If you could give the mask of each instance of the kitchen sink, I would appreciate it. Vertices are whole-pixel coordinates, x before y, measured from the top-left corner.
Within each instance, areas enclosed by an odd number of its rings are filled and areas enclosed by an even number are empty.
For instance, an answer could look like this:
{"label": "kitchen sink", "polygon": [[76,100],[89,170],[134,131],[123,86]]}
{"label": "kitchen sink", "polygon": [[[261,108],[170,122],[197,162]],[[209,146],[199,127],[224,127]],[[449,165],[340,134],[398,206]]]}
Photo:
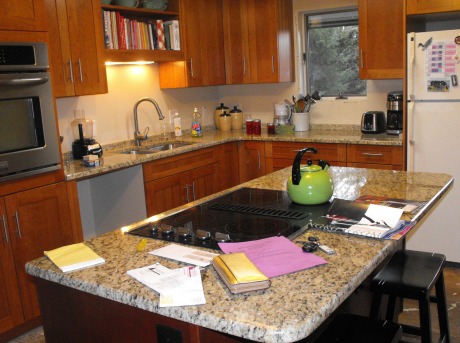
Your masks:
{"label": "kitchen sink", "polygon": [[196,144],[197,143],[181,142],[177,142],[173,143],[165,143],[157,144],[150,146],[143,146],[130,149],[122,152],[124,154],[151,154],[163,151],[173,150],[174,149],[190,145]]}

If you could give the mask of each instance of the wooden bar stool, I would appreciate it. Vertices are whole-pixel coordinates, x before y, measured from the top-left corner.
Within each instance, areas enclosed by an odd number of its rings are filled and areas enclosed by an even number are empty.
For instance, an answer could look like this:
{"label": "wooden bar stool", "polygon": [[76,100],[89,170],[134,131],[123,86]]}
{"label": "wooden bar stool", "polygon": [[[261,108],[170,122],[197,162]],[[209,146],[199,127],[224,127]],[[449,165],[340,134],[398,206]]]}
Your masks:
{"label": "wooden bar stool", "polygon": [[[397,252],[388,263],[373,279],[370,287],[374,294],[371,309],[371,318],[378,318],[380,310],[380,306],[382,295],[385,294],[389,296],[386,318],[388,320],[395,321],[395,304],[397,298],[405,298],[419,301],[419,311],[420,327],[402,324],[403,332],[420,336],[422,343],[432,343],[432,337],[430,307],[430,302],[437,303],[437,308],[439,320],[440,334],[440,338],[439,342],[450,343],[449,329],[443,271],[445,265],[446,259],[445,255],[440,254],[407,250]],[[435,288],[436,296],[431,296],[431,291]]]}
{"label": "wooden bar stool", "polygon": [[332,321],[325,330],[313,343],[371,343],[396,343],[400,340],[402,333],[402,329],[400,325],[384,320],[374,319],[353,314],[338,314]]}

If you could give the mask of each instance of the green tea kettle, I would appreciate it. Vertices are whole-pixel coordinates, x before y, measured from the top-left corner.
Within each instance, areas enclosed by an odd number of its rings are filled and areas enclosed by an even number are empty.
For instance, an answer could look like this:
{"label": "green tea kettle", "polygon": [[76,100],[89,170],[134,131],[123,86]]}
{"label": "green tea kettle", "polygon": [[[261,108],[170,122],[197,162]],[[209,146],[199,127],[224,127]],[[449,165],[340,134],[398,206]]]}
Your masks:
{"label": "green tea kettle", "polygon": [[328,201],[331,197],[333,193],[333,181],[327,171],[330,165],[327,161],[320,160],[317,165],[313,165],[311,158],[307,161],[307,165],[301,167],[300,163],[303,156],[307,151],[316,155],[317,151],[315,148],[304,148],[298,152],[294,160],[292,168],[292,174],[287,183],[287,188],[288,194],[292,201],[299,204],[310,205],[320,204]]}

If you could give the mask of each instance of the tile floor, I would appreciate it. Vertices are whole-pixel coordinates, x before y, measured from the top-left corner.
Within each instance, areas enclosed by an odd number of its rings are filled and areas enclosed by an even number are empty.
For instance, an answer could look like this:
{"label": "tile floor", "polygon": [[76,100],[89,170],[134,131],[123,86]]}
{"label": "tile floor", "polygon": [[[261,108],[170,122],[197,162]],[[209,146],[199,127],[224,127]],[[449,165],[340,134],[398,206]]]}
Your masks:
{"label": "tile floor", "polygon": [[[445,284],[447,296],[447,303],[448,303],[451,343],[460,343],[460,269],[446,268],[445,271]],[[400,316],[400,321],[406,323],[418,325],[418,308],[417,303],[409,300],[404,301],[404,311]],[[40,327],[9,342],[10,343],[46,343],[42,328]],[[435,304],[432,304],[433,307],[431,312],[432,316],[433,334],[433,341],[437,342],[439,336],[439,332],[437,318],[437,314]],[[404,336],[404,342],[420,342],[420,338],[416,337]]]}

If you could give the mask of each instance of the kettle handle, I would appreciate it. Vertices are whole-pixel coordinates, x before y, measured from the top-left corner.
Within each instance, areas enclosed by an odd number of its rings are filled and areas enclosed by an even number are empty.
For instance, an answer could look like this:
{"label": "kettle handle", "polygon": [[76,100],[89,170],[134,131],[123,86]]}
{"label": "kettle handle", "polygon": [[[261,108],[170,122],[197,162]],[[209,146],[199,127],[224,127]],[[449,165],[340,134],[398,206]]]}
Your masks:
{"label": "kettle handle", "polygon": [[313,148],[306,148],[299,150],[294,160],[292,168],[292,184],[295,185],[299,185],[301,177],[300,170],[301,159],[306,152],[310,152],[314,154],[317,154],[317,149]]}

